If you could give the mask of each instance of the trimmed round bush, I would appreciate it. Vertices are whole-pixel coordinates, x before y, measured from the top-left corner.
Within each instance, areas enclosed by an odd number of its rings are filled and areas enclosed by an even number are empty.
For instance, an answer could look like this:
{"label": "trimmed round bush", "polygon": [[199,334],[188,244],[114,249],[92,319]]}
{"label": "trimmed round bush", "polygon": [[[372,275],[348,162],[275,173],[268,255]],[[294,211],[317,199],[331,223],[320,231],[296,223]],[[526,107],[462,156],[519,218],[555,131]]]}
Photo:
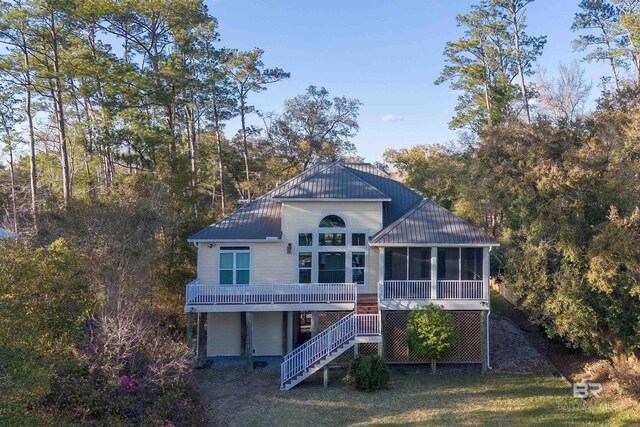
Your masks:
{"label": "trimmed round bush", "polygon": [[378,355],[363,355],[355,358],[350,365],[345,379],[347,383],[359,390],[372,392],[383,388],[387,383],[389,379],[389,372],[385,359]]}

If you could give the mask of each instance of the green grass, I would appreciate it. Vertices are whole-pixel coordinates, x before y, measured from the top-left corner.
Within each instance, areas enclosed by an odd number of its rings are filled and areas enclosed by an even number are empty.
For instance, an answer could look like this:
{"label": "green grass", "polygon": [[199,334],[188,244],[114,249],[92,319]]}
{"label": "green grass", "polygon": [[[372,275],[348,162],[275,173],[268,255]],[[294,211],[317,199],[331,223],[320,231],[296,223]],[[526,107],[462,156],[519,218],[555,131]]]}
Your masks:
{"label": "green grass", "polygon": [[[238,382],[228,391],[216,384],[216,379],[222,380],[219,371],[206,380],[212,391],[209,395],[211,415],[217,425],[277,425],[281,426],[324,425],[461,425],[525,426],[592,425],[640,425],[640,413],[631,403],[604,399],[594,399],[587,405],[572,397],[571,388],[559,378],[548,376],[482,375],[478,373],[451,373],[431,375],[424,370],[408,367],[404,375],[395,368],[392,373],[390,387],[375,393],[358,392],[340,384],[341,372],[332,372],[330,386],[325,391],[318,379],[302,384],[288,392],[277,392],[277,373],[236,374]],[[264,376],[273,377],[273,383]]]}

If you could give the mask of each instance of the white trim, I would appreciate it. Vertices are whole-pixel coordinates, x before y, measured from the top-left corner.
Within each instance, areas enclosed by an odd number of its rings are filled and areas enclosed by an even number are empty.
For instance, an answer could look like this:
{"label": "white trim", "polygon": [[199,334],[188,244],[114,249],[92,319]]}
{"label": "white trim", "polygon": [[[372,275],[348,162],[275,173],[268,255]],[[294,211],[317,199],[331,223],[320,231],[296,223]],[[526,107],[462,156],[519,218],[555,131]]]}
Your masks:
{"label": "white trim", "polygon": [[[311,283],[315,283],[319,282],[318,274],[319,270],[319,252],[340,252],[345,254],[345,281],[350,283],[353,278],[353,274],[352,257],[353,253],[363,252],[365,257],[364,278],[364,283],[356,285],[362,288],[368,287],[369,283],[370,258],[369,254],[370,248],[368,242],[370,236],[368,228],[351,228],[345,219],[346,227],[324,227],[306,228],[295,230],[293,238],[296,250],[296,263],[295,265],[298,282],[300,269],[298,262],[300,253],[312,253]],[[341,246],[324,246],[319,244],[319,234],[334,234],[336,233],[345,234],[345,245]],[[312,234],[312,246],[299,246],[299,234]],[[364,246],[353,246],[352,237],[353,234],[365,234]],[[325,217],[333,214],[339,216],[344,220],[341,215],[334,213],[328,213],[322,215],[318,223]]]}
{"label": "white trim", "polygon": [[284,202],[389,202],[393,200],[390,198],[288,198],[272,197],[272,199],[277,201]]}
{"label": "white trim", "polygon": [[[251,285],[253,277],[253,270],[252,249],[250,245],[247,249],[221,250],[226,247],[236,247],[234,246],[222,246],[218,248],[217,279],[217,283],[222,286],[234,286]],[[248,270],[249,272],[249,280],[247,284],[236,284],[238,270],[236,264],[238,254],[249,254],[249,268],[247,269],[243,268],[239,270],[243,271]],[[221,256],[224,254],[232,254],[232,268],[221,269]],[[221,284],[221,270],[232,270],[232,284]]]}
{"label": "white trim", "polygon": [[353,311],[355,307],[355,303],[309,303],[279,304],[276,303],[272,304],[244,304],[224,305],[226,304],[208,305],[201,304],[197,305],[184,305],[184,313],[195,312],[258,312],[281,311]]}
{"label": "white trim", "polygon": [[444,307],[445,310],[479,310],[488,311],[489,307],[488,300],[434,300],[430,299],[428,300],[382,300],[380,307],[384,310],[393,310],[395,311],[412,310],[432,304]]}
{"label": "white trim", "polygon": [[501,245],[497,243],[491,244],[452,244],[430,243],[423,243],[419,244],[411,243],[369,243],[369,246],[376,247],[439,247],[475,247],[479,248],[484,247],[498,247]]}
{"label": "white trim", "polygon": [[272,237],[268,237],[265,239],[187,239],[187,242],[194,243],[227,243],[231,244],[238,243],[277,243],[282,242],[282,238],[274,236]]}

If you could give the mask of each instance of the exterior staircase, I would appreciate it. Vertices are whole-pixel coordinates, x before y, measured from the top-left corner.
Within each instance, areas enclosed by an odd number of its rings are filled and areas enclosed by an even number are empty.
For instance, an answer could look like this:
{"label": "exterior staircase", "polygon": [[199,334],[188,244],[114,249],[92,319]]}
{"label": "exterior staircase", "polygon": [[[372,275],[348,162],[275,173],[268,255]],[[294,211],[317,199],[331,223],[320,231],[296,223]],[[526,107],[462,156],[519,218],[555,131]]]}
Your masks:
{"label": "exterior staircase", "polygon": [[281,390],[289,390],[322,368],[352,347],[358,342],[381,342],[381,318],[377,301],[358,304],[356,309],[285,356],[281,368]]}

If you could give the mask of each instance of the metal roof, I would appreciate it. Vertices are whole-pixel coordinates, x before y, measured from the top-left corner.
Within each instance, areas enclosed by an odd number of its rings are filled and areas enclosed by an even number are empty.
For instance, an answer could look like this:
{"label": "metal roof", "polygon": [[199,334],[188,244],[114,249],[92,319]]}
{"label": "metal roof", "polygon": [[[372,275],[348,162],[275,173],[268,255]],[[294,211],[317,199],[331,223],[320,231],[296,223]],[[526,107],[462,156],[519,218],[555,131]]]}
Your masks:
{"label": "metal roof", "polygon": [[371,238],[370,243],[379,246],[399,244],[405,244],[428,245],[432,244],[455,245],[497,245],[497,242],[481,230],[456,216],[430,199],[425,198],[421,203],[394,222],[383,229]]}
{"label": "metal roof", "polygon": [[359,199],[383,201],[383,229],[371,238],[371,244],[381,245],[406,244],[450,244],[493,245],[497,243],[483,232],[450,212],[429,199],[424,199],[414,191],[389,176],[375,166],[365,163],[319,163],[227,216],[190,237],[189,241],[225,240],[250,241],[271,238],[281,239],[281,202],[295,199],[346,200]]}
{"label": "metal roof", "polygon": [[306,178],[329,166],[325,163],[315,165],[272,190],[261,197],[241,207],[236,211],[189,237],[188,241],[217,240],[264,240],[270,237],[281,238],[281,203],[270,198],[278,192],[287,190]]}
{"label": "metal roof", "polygon": [[15,238],[19,237],[19,234],[4,228],[0,227],[0,239],[9,238]]}
{"label": "metal roof", "polygon": [[284,191],[279,191],[271,197],[278,200],[306,199],[307,200],[354,200],[358,199],[369,200],[382,200],[391,201],[390,196],[382,192],[369,183],[361,179],[344,166],[338,163],[332,163],[323,169],[292,186]]}
{"label": "metal roof", "polygon": [[392,178],[383,171],[371,164],[365,163],[347,163],[344,166],[357,176],[375,187],[385,194],[391,197],[393,201],[383,204],[383,223],[385,226],[391,223],[403,215],[410,209],[416,206],[422,200],[421,196],[400,182]]}

